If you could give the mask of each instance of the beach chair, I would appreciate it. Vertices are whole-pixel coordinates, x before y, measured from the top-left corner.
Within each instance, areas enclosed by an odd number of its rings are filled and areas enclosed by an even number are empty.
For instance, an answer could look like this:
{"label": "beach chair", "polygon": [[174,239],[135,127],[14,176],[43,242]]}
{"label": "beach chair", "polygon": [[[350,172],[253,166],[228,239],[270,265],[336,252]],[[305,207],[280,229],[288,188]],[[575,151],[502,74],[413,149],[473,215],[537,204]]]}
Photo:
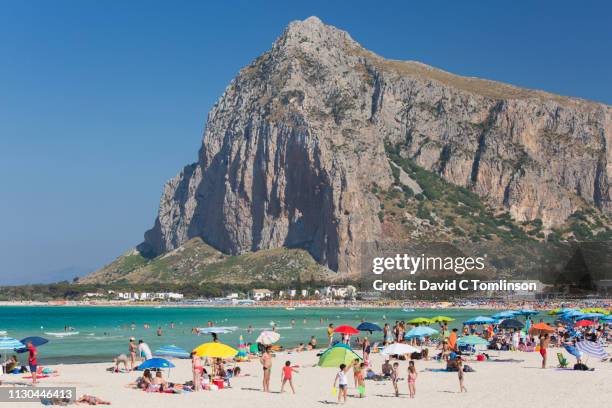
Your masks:
{"label": "beach chair", "polygon": [[559,363],[558,367],[562,368],[566,368],[569,364],[568,360],[564,357],[562,353],[558,352],[557,355]]}

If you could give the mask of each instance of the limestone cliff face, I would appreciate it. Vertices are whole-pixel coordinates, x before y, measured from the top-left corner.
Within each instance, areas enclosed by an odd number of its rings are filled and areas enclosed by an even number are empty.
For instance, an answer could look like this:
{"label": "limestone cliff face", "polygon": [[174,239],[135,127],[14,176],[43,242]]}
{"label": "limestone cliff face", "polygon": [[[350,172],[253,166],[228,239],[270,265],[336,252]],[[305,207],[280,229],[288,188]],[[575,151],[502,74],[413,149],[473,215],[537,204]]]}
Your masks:
{"label": "limestone cliff face", "polygon": [[233,254],[285,246],[306,248],[317,261],[338,272],[356,272],[361,242],[382,238],[383,230],[378,215],[381,203],[371,191],[373,184],[386,189],[394,182],[385,152],[385,142],[403,145],[403,153],[451,182],[471,189],[494,205],[506,207],[517,221],[541,218],[547,226],[562,222],[580,206],[593,206],[606,213],[612,212],[610,185],[612,174],[612,109],[605,105],[514,87],[494,82],[456,76],[416,62],[388,61],[364,49],[347,34],[314,18],[291,23],[268,52],[239,72],[209,114],[197,163],[188,166],[165,186],[155,226],[147,232],[140,248],[158,254],[175,248],[197,235],[219,250]]}

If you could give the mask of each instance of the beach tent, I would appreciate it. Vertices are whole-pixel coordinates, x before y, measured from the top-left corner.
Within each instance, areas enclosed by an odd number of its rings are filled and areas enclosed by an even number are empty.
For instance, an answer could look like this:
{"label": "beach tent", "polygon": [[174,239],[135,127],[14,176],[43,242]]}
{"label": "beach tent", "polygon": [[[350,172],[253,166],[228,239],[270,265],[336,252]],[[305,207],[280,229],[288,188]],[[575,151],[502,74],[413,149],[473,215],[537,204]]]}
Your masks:
{"label": "beach tent", "polygon": [[384,347],[381,351],[381,354],[390,355],[398,355],[411,354],[415,352],[419,352],[418,349],[410,345],[402,343],[394,343]]}
{"label": "beach tent", "polygon": [[408,321],[407,323],[412,325],[423,324],[430,324],[432,321],[429,319],[422,317],[418,317]]}
{"label": "beach tent", "polygon": [[502,321],[499,325],[500,328],[507,329],[522,329],[525,325],[519,321],[520,320],[509,318],[511,319],[506,319]]}
{"label": "beach tent", "polygon": [[167,345],[159,348],[153,354],[157,356],[161,356],[179,358],[184,358],[182,359],[190,358],[190,353],[183,349],[174,345]]}
{"label": "beach tent", "polygon": [[430,319],[429,320],[434,323],[446,323],[454,321],[455,319],[449,317],[443,316],[436,316]]}
{"label": "beach tent", "polygon": [[406,333],[404,337],[406,338],[423,337],[430,336],[438,334],[438,331],[432,328],[425,326],[420,326],[412,329]]}
{"label": "beach tent", "polygon": [[266,345],[270,345],[280,340],[280,334],[276,332],[267,330],[261,332],[259,336],[257,337],[256,342],[259,343]]}
{"label": "beach tent", "polygon": [[176,366],[169,361],[163,358],[152,358],[145,361],[138,365],[137,370],[152,369],[158,369],[173,368]]}
{"label": "beach tent", "polygon": [[360,331],[366,331],[370,333],[370,334],[375,331],[382,331],[382,328],[374,323],[366,322],[362,322],[364,323],[359,324],[356,329]]}
{"label": "beach tent", "polygon": [[228,358],[236,356],[238,352],[237,350],[229,346],[222,343],[214,342],[210,342],[208,343],[204,343],[197,347],[192,351],[198,356],[202,357],[221,358]]}
{"label": "beach tent", "polygon": [[359,359],[360,362],[363,359],[349,347],[343,344],[338,344],[328,349],[322,353],[320,357],[317,365],[321,367],[329,367],[338,368],[342,364],[351,365],[355,359]]}
{"label": "beach tent", "polygon": [[464,322],[465,325],[471,325],[488,324],[493,323],[496,321],[493,319],[488,317],[482,316],[478,316]]}
{"label": "beach tent", "polygon": [[334,332],[344,334],[354,335],[359,333],[359,331],[353,327],[348,325],[342,325],[334,329]]}
{"label": "beach tent", "polygon": [[488,341],[484,339],[481,337],[473,335],[469,335],[471,336],[464,336],[458,339],[457,344],[460,345],[468,345],[472,346],[481,345],[488,345]]}
{"label": "beach tent", "polygon": [[601,344],[595,342],[589,341],[581,341],[576,343],[575,347],[582,353],[587,354],[596,358],[603,360],[609,358],[609,354],[604,350]]}

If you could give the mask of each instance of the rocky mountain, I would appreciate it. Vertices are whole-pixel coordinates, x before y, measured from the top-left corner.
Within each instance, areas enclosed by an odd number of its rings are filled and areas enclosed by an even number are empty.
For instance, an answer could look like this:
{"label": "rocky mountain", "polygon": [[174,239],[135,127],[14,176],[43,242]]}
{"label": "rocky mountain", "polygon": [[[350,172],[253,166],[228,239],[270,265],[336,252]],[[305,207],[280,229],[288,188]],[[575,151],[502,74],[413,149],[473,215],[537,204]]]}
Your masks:
{"label": "rocky mountain", "polygon": [[291,23],[269,50],[240,71],[210,112],[197,162],[187,166],[165,185],[154,227],[145,233],[145,240],[137,249],[147,257],[164,256],[197,236],[223,254],[235,255],[278,248],[302,248],[331,271],[358,273],[361,244],[375,240],[443,238],[456,239],[546,239],[546,235],[569,238],[577,236],[569,225],[579,213],[587,222],[591,239],[610,235],[612,156],[612,108],[606,105],[485,80],[454,75],[418,62],[387,60],[365,49],[344,32],[313,17]]}

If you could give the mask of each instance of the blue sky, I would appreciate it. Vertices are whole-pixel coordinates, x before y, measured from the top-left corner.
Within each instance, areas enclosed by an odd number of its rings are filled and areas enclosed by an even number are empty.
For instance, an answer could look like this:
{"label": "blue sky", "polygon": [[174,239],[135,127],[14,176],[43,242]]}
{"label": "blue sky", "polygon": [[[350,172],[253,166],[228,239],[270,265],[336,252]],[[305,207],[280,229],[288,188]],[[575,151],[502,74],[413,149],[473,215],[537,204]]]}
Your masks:
{"label": "blue sky", "polygon": [[347,30],[361,44],[385,57],[416,60],[459,74],[482,77],[612,104],[612,6],[603,2],[527,1],[521,2],[389,1],[380,6],[371,1],[243,2],[167,1],[1,1],[0,9],[0,284],[59,280],[97,268],[140,242],[144,231],[153,224],[163,183],[196,158],[207,112],[239,69],[266,50],[290,21],[316,15],[325,22]]}

